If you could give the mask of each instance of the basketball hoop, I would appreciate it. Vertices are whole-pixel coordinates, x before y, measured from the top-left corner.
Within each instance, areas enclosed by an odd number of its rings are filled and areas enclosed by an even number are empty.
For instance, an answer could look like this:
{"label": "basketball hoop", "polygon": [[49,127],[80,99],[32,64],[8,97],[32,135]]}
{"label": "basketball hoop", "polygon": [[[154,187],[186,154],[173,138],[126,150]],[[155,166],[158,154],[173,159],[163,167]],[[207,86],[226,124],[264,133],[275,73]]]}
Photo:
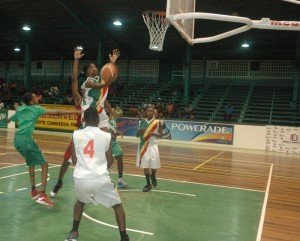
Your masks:
{"label": "basketball hoop", "polygon": [[145,23],[149,31],[150,37],[150,42],[149,49],[155,51],[161,51],[163,50],[163,46],[165,35],[167,30],[170,25],[169,21],[166,18],[166,14],[165,12],[157,11],[147,11],[142,14]]}

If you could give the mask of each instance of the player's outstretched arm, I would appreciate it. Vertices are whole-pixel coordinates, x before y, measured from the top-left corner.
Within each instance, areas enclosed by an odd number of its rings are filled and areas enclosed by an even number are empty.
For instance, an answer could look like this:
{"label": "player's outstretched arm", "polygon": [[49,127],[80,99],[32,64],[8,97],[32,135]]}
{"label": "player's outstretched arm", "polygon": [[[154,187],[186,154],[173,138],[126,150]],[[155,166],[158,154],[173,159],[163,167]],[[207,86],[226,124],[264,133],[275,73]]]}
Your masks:
{"label": "player's outstretched arm", "polygon": [[75,146],[73,141],[73,137],[71,141],[71,146],[72,158],[71,159],[73,164],[76,165],[77,161],[76,151],[75,150]]}
{"label": "player's outstretched arm", "polygon": [[72,94],[75,104],[75,105],[79,105],[81,100],[81,97],[78,90],[78,73],[79,59],[80,59],[85,55],[80,52],[82,52],[82,48],[80,48],[76,47],[74,50],[74,60],[72,72]]}

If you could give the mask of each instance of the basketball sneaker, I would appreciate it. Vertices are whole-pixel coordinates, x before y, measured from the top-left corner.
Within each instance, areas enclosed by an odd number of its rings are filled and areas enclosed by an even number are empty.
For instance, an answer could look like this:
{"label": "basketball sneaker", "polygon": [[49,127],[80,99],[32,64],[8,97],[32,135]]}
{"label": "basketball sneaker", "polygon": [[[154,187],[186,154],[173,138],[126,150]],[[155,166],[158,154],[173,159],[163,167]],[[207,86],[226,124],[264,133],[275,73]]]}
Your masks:
{"label": "basketball sneaker", "polygon": [[31,190],[31,196],[33,200],[37,199],[40,194],[41,193],[37,190],[35,188],[32,192]]}
{"label": "basketball sneaker", "polygon": [[143,192],[148,192],[152,189],[152,185],[150,183],[148,186],[148,184],[143,188]]}
{"label": "basketball sneaker", "polygon": [[77,241],[79,235],[78,234],[78,233],[71,232],[64,241]]}
{"label": "basketball sneaker", "polygon": [[119,177],[118,184],[118,188],[124,188],[128,186],[128,185],[125,181],[120,178]]}
{"label": "basketball sneaker", "polygon": [[40,193],[40,194],[36,200],[36,203],[42,204],[48,206],[54,206],[54,203],[49,200],[47,194],[44,193]]}
{"label": "basketball sneaker", "polygon": [[54,198],[55,197],[57,196],[58,191],[62,188],[63,184],[64,183],[57,183],[53,189],[50,193],[50,197]]}
{"label": "basketball sneaker", "polygon": [[155,174],[152,174],[150,175],[152,184],[155,188],[157,186],[157,182]]}
{"label": "basketball sneaker", "polygon": [[123,241],[129,241],[129,236],[127,234],[126,237],[120,240]]}

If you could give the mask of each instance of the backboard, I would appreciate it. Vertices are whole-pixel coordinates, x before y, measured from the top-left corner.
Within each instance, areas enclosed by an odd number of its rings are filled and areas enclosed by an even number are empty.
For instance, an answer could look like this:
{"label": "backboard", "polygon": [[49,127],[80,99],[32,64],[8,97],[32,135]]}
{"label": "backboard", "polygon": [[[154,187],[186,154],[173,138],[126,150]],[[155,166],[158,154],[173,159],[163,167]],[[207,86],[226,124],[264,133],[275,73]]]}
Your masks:
{"label": "backboard", "polygon": [[195,19],[180,19],[176,20],[172,18],[174,17],[169,18],[171,16],[175,16],[178,14],[187,13],[191,13],[195,12],[195,8],[196,0],[168,0],[167,3],[166,13],[166,17],[167,17],[171,23],[187,41],[191,44],[192,44],[192,40],[194,39],[194,35]]}

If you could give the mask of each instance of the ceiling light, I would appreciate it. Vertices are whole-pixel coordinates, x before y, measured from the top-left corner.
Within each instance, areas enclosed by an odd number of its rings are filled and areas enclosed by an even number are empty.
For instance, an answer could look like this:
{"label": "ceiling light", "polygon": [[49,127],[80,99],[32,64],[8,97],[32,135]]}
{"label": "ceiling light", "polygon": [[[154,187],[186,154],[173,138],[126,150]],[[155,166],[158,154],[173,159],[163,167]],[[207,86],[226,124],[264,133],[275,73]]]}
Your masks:
{"label": "ceiling light", "polygon": [[112,23],[116,26],[121,26],[123,24],[118,20],[117,20]]}
{"label": "ceiling light", "polygon": [[248,48],[250,45],[246,43],[245,43],[241,45],[243,48]]}
{"label": "ceiling light", "polygon": [[157,46],[152,46],[151,49],[156,50],[160,48]]}
{"label": "ceiling light", "polygon": [[15,47],[14,50],[14,51],[19,52],[21,49],[19,47]]}
{"label": "ceiling light", "polygon": [[30,31],[31,29],[28,25],[24,25],[22,29],[25,31]]}

